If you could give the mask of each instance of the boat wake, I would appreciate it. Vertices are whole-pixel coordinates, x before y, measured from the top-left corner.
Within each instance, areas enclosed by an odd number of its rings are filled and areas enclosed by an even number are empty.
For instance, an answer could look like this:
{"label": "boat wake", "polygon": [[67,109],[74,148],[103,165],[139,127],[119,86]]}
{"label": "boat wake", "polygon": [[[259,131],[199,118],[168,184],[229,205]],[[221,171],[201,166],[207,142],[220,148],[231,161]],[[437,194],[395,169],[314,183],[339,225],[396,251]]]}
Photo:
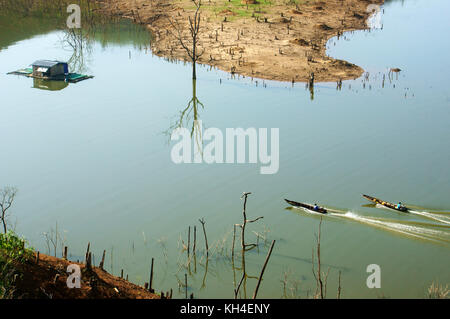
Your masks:
{"label": "boat wake", "polygon": [[437,221],[441,223],[447,224],[450,225],[450,218],[446,216],[442,216],[438,215],[428,212],[423,212],[411,210],[409,212],[412,214],[418,215],[423,217]]}
{"label": "boat wake", "polygon": [[[439,215],[434,213],[423,211],[409,210],[408,213],[413,214],[442,223],[449,225],[450,225],[450,216],[446,216],[441,213],[441,215]],[[375,207],[382,209],[387,209],[385,210],[393,211],[399,213],[399,212],[385,206],[376,203]]]}
{"label": "boat wake", "polygon": [[[306,208],[291,206],[290,209],[300,210],[315,217],[339,219],[349,220],[388,231],[397,234],[421,240],[429,241],[442,244],[445,243],[450,243],[450,233],[448,230],[450,227],[450,221],[449,217],[426,212],[414,211],[409,212],[438,222],[440,223],[424,222],[413,220],[400,220],[393,218],[372,217],[361,215],[354,212],[335,208],[331,208],[325,207],[329,213],[323,214]],[[391,209],[381,206],[381,207],[389,210]]]}
{"label": "boat wake", "polygon": [[369,225],[389,231],[400,234],[424,240],[428,240],[436,242],[446,243],[450,243],[450,233],[444,231],[411,225],[401,222],[387,220],[368,217],[362,216],[352,212],[348,212],[344,214],[332,214],[335,216],[343,218],[348,219],[361,223]]}

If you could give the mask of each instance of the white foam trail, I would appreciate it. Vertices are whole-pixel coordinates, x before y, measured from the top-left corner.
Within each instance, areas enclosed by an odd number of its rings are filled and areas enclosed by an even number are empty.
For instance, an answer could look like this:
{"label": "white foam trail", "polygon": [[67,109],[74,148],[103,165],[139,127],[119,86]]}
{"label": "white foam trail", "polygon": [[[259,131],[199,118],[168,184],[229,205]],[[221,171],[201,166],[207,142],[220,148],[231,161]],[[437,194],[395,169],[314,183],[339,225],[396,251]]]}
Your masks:
{"label": "white foam trail", "polygon": [[427,212],[422,212],[410,210],[410,213],[418,215],[431,219],[438,221],[442,223],[449,224],[450,226],[450,219],[446,217],[440,216]]}
{"label": "white foam trail", "polygon": [[[415,214],[427,218],[443,223],[448,224],[450,225],[450,220],[449,218],[445,216],[441,216],[428,212],[409,210],[409,213]],[[376,207],[379,208],[394,211],[398,212],[397,211],[388,207],[378,204],[376,204]]]}
{"label": "white foam trail", "polygon": [[328,214],[323,214],[301,207],[293,207],[313,215],[342,218],[346,218],[358,222],[386,230],[412,237],[418,238],[418,239],[431,241],[439,243],[445,242],[450,244],[450,233],[443,231],[405,224],[400,222],[390,221],[374,217],[372,218],[359,215],[350,211],[345,212],[343,211],[328,209]]}
{"label": "white foam trail", "polygon": [[443,241],[448,242],[444,237],[449,236],[446,232],[414,226],[406,225],[401,223],[382,221],[358,215],[352,212],[348,212],[344,214],[334,214],[332,215],[346,218],[363,223],[367,224],[384,229],[425,240],[439,241]]}

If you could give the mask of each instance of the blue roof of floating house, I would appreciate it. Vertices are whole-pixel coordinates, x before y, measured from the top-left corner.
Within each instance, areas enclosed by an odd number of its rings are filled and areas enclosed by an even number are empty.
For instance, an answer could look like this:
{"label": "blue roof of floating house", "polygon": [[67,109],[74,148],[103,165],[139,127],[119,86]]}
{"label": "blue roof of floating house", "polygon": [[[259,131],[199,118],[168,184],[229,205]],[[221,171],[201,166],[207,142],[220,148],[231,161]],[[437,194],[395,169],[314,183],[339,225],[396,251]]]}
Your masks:
{"label": "blue roof of floating house", "polygon": [[65,62],[56,61],[44,60],[38,60],[33,63],[32,66],[43,67],[50,68],[56,65],[61,64],[68,64]]}

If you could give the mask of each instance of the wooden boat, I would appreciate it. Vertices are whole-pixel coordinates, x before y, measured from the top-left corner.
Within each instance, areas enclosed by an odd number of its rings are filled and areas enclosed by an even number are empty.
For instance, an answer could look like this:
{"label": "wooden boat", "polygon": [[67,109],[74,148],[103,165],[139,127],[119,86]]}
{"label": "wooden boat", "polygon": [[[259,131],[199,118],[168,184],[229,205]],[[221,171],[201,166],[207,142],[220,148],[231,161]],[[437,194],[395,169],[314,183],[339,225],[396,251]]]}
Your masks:
{"label": "wooden boat", "polygon": [[286,199],[285,200],[286,202],[291,205],[295,207],[300,207],[305,208],[314,212],[320,213],[322,214],[326,214],[328,213],[326,209],[321,207],[318,207],[318,209],[315,209],[314,206],[307,204],[302,203],[293,201]]}
{"label": "wooden boat", "polygon": [[399,209],[395,204],[388,202],[386,202],[377,198],[368,195],[364,195],[364,193],[362,196],[370,201],[375,202],[373,203],[379,204],[388,208],[398,211],[404,212],[408,212],[409,209],[407,207],[403,206],[402,205]]}

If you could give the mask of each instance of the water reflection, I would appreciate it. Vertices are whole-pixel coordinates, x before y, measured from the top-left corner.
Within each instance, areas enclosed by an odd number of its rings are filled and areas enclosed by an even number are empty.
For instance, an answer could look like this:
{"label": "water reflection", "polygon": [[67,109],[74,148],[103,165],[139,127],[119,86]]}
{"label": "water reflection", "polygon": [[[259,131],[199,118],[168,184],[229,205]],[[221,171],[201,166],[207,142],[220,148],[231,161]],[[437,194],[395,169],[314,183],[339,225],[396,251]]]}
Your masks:
{"label": "water reflection", "polygon": [[90,63],[93,52],[93,46],[96,41],[104,48],[110,45],[125,45],[132,44],[136,48],[147,51],[150,47],[152,39],[151,34],[144,27],[135,24],[128,20],[111,18],[107,20],[103,17],[99,19],[91,15],[88,20],[84,23],[82,28],[76,29],[65,28],[61,41],[62,49],[71,51],[72,55],[68,62],[72,72],[82,73],[89,70]]}
{"label": "water reflection", "polygon": [[59,91],[64,89],[70,84],[64,81],[55,81],[42,79],[34,78],[33,81],[33,88],[42,89],[40,90]]}
{"label": "water reflection", "polygon": [[88,62],[89,58],[92,54],[93,37],[90,36],[89,29],[87,32],[82,28],[78,29],[68,29],[64,30],[64,35],[61,44],[63,49],[72,51],[72,55],[68,61],[69,69],[71,72],[82,73],[88,71]]}
{"label": "water reflection", "polygon": [[[110,45],[121,46],[132,44],[135,48],[148,50],[151,44],[151,35],[144,27],[135,24],[128,20],[104,16],[97,14],[93,5],[89,0],[81,1],[80,5],[82,9],[82,28],[67,28],[65,21],[66,16],[65,12],[64,1],[59,2],[58,5],[45,2],[40,6],[32,6],[30,2],[4,0],[0,4],[2,9],[0,13],[0,50],[24,39],[30,38],[40,34],[50,33],[56,31],[60,32],[59,39],[55,45],[71,53],[70,58],[59,56],[59,61],[67,61],[69,68],[69,72],[76,76],[68,82],[79,82],[92,67],[92,59],[95,43],[100,43],[103,48]],[[33,81],[33,88],[56,91],[66,88],[69,84],[59,80],[36,80]],[[51,59],[55,57],[39,56],[33,59]]]}
{"label": "water reflection", "polygon": [[187,104],[185,108],[181,110],[175,121],[165,133],[170,138],[175,131],[185,128],[189,130],[191,138],[194,138],[196,147],[195,152],[195,156],[203,156],[202,150],[203,146],[202,123],[199,116],[199,110],[205,108],[204,104],[201,102],[197,96],[197,83],[196,79],[192,79],[192,97]]}

